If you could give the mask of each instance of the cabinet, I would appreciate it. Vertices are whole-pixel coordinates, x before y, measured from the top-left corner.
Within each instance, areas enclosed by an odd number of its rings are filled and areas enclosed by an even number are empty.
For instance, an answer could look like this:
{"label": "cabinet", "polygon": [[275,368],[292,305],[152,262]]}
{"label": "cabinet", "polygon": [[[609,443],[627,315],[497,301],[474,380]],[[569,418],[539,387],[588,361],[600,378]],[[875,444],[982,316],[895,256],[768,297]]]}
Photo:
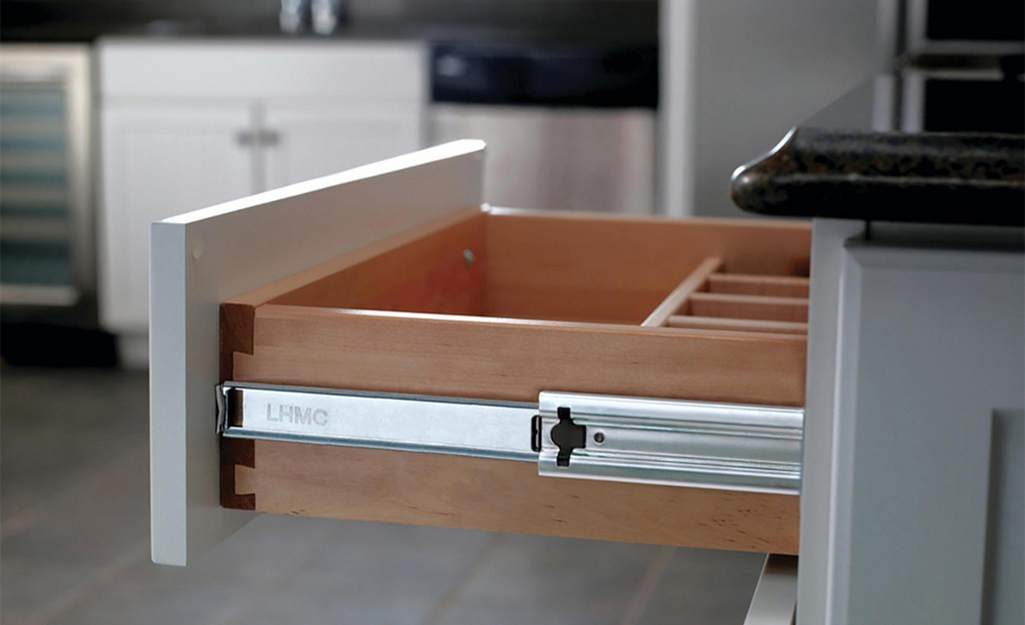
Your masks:
{"label": "cabinet", "polygon": [[818,218],[814,223],[811,310],[803,470],[798,623],[1022,623],[1023,477],[1025,370],[1025,266],[1021,229],[924,224],[873,223],[870,237],[863,222]]}
{"label": "cabinet", "polygon": [[271,104],[266,108],[263,125],[263,168],[266,188],[271,189],[322,176],[417,150],[420,146],[420,118],[403,106],[352,106],[339,110],[327,105]]}
{"label": "cabinet", "polygon": [[250,151],[237,137],[250,123],[248,110],[243,106],[222,108],[181,107],[125,108],[105,110],[103,122],[104,189],[100,295],[103,325],[115,331],[144,334],[147,328],[148,302],[146,263],[148,256],[148,224],[176,214],[184,207],[194,210],[244,196],[257,190]]}
{"label": "cabinet", "polygon": [[107,329],[119,335],[122,357],[130,364],[142,364],[146,360],[148,224],[179,213],[202,208],[416,150],[421,146],[424,96],[420,46],[415,44],[300,42],[289,44],[166,42],[115,39],[99,44],[101,151],[102,166],[99,283],[100,320]]}

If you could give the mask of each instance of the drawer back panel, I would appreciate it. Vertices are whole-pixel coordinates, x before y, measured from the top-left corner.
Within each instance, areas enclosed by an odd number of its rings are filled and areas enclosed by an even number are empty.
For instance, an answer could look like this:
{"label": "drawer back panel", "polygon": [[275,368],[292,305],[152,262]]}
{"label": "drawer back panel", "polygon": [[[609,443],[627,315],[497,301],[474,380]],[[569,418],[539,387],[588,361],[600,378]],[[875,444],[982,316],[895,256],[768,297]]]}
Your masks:
{"label": "drawer back panel", "polygon": [[500,212],[477,214],[393,248],[273,298],[269,304],[393,311],[640,325],[658,304],[708,257],[722,258],[723,271],[756,275],[807,276],[810,231],[801,226],[710,220],[683,222]]}

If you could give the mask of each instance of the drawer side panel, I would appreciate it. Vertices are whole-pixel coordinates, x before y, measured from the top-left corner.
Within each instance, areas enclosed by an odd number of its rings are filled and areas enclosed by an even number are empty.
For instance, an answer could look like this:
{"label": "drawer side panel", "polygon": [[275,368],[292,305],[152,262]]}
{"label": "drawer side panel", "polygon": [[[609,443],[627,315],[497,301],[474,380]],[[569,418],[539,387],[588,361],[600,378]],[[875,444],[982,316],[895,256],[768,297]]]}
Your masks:
{"label": "drawer side panel", "polygon": [[793,496],[539,477],[533,463],[255,440],[255,469],[237,467],[255,498],[255,509],[260,512],[549,535],[593,539],[789,554],[798,553],[799,497]]}
{"label": "drawer side panel", "polygon": [[418,314],[307,308],[267,305],[256,308],[254,352],[234,354],[234,381],[534,402],[542,390],[789,406],[803,406],[806,340],[799,336],[717,336],[684,330]]}

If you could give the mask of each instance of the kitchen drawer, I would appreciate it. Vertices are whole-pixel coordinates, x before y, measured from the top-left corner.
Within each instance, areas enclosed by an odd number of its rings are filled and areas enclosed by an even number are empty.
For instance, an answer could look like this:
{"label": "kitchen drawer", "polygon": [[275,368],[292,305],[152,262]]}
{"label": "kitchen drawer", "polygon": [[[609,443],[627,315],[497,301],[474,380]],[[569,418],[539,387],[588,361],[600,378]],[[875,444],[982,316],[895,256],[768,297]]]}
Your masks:
{"label": "kitchen drawer", "polygon": [[[726,445],[784,445],[800,461],[800,414],[804,393],[810,228],[802,224],[719,220],[683,221],[490,209],[479,196],[483,143],[462,141],[153,224],[151,259],[153,531],[155,561],[183,564],[249,519],[252,511],[791,554],[797,552],[799,511],[797,491],[717,473],[722,482],[599,475],[571,475],[598,479],[561,479],[521,457],[555,442],[554,429],[544,429],[545,402],[585,404],[640,406],[641,413],[666,408],[756,416],[745,422],[690,423],[675,435],[704,437]],[[302,429],[265,430],[256,419],[282,420],[286,405],[244,417],[231,398],[262,391],[309,398],[320,398],[353,407],[350,421],[388,439],[388,424],[411,423],[407,414],[359,413],[365,402],[391,402],[417,410],[453,406],[471,439],[498,430],[489,409],[524,415],[514,454],[447,452],[446,442],[426,441],[438,432],[413,431],[414,446],[390,440],[319,439]],[[608,441],[591,438],[567,452],[571,468],[619,441],[611,428]],[[798,429],[767,430],[772,415],[798,420]],[[220,413],[222,437],[214,428],[216,385],[225,382]],[[654,431],[649,413],[635,432]]]}

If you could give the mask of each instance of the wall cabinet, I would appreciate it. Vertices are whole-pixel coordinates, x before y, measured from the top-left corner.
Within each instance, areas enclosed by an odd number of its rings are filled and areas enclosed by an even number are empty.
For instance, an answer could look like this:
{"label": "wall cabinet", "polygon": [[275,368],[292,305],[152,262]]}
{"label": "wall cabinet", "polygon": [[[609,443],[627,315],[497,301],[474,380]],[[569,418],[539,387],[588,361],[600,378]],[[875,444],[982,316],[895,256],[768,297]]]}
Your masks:
{"label": "wall cabinet", "polygon": [[99,45],[102,182],[100,186],[99,297],[101,323],[120,337],[123,358],[130,364],[145,362],[148,321],[148,224],[168,217],[414,151],[423,143],[424,78],[420,45],[410,44],[300,42],[286,45],[110,40]]}

